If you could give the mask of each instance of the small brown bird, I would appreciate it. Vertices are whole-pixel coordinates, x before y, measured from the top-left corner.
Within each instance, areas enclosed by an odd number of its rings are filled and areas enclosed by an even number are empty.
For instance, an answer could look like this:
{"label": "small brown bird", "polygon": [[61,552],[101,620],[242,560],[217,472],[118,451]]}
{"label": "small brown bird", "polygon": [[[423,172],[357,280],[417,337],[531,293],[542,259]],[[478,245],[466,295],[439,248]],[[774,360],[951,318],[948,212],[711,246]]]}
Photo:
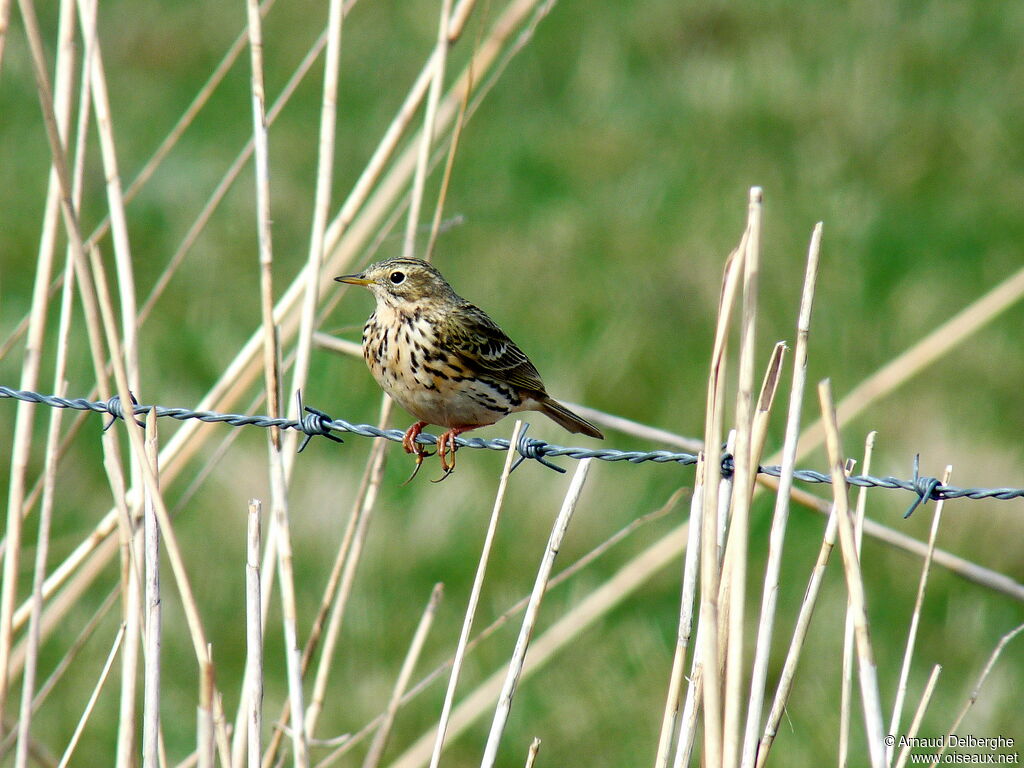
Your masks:
{"label": "small brown bird", "polygon": [[[455,437],[469,430],[490,425],[512,412],[534,410],[545,414],[568,431],[604,439],[599,429],[549,396],[536,368],[519,348],[484,311],[457,295],[439,271],[422,259],[395,258],[372,264],[362,273],[337,277],[336,281],[368,287],[377,303],[364,328],[362,340],[364,357],[371,372],[381,387],[418,421],[407,430],[402,441],[406,452],[417,455],[417,470],[426,454],[414,440],[428,423],[448,428],[439,438],[437,449],[445,476],[455,468]],[[451,463],[445,457],[450,449]]]}

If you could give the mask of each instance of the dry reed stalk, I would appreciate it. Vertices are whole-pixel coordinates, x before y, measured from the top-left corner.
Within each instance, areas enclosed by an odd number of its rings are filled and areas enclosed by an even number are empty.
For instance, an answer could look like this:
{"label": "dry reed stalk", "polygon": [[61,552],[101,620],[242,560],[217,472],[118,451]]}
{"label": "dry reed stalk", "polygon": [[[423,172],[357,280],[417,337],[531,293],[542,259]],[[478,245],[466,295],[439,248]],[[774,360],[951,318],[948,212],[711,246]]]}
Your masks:
{"label": "dry reed stalk", "polygon": [[726,570],[730,586],[727,643],[721,650],[725,667],[722,733],[722,768],[735,768],[741,745],[741,699],[744,623],[746,604],[746,575],[750,505],[758,457],[752,454],[756,331],[762,212],[762,191],[759,186],[750,189],[744,269],[738,389],[735,415],[736,437],[734,488],[728,539],[733,558]]}
{"label": "dry reed stalk", "polygon": [[977,682],[966,701],[954,720],[943,741],[943,745],[934,756],[931,766],[935,768],[940,762],[948,746],[951,736],[956,733],[965,715],[978,699],[981,688],[1006,645],[1024,630],[1024,623],[1009,632],[1003,635],[991,654]]}
{"label": "dry reed stalk", "polygon": [[320,348],[349,355],[355,357],[362,358],[362,344],[359,342],[353,342],[332,336],[323,332],[315,331],[313,335],[313,342]]}
{"label": "dry reed stalk", "polygon": [[[850,715],[852,708],[852,684],[854,629],[852,611],[848,602],[846,613],[842,654],[841,677],[840,721],[838,747],[838,761],[840,768],[845,768],[848,754]],[[858,492],[858,496],[855,517],[855,542],[858,559],[861,551],[867,495],[867,488],[861,487]],[[865,440],[864,455],[862,465],[864,474],[870,472],[872,458],[877,432],[871,431]]]}
{"label": "dry reed stalk", "polygon": [[[137,571],[142,565],[141,559],[136,556],[140,542],[141,531],[136,532],[122,527],[121,532],[122,571],[121,576],[122,615],[126,629],[121,656],[120,707],[117,723],[117,733],[115,765],[119,768],[130,768],[134,758],[136,729],[138,712],[137,699],[140,645],[142,637],[142,623],[143,619],[141,586]],[[135,515],[127,518],[134,525]]]}
{"label": "dry reed stalk", "polygon": [[772,408],[778,392],[787,346],[785,341],[778,341],[774,346],[764,374],[753,414],[751,440],[752,471],[750,475],[751,495],[756,489],[757,469],[766,443]]}
{"label": "dry reed stalk", "polygon": [[506,677],[501,690],[480,768],[492,768],[496,760],[501,738],[511,709],[512,699],[521,676],[527,652],[555,560],[577,505],[593,459],[584,459],[579,464],[574,474],[560,510],[553,525],[541,562],[530,599],[525,611],[521,629],[516,641]]}
{"label": "dry reed stalk", "polygon": [[[83,35],[86,40],[89,79],[102,163],[106,182],[107,199],[116,269],[121,315],[122,346],[129,388],[137,392],[139,384],[136,298],[130,245],[109,101],[108,93],[97,28],[97,0],[78,0],[79,17]],[[138,470],[133,466],[132,473],[133,485],[139,486]]]}
{"label": "dry reed stalk", "polygon": [[292,731],[294,765],[300,768],[307,766],[309,762],[306,725],[304,715],[301,663],[301,652],[298,644],[296,611],[290,530],[287,507],[283,505],[276,505],[275,511],[279,541],[277,549],[279,561],[278,570],[281,592],[289,698],[292,707],[294,724]]}
{"label": "dry reed stalk", "polygon": [[430,760],[430,768],[437,768],[443,747],[452,709],[454,697],[481,592],[490,554],[492,548],[513,462],[517,455],[516,448],[523,425],[522,420],[517,420],[509,440],[509,446],[499,481],[498,487],[475,576],[471,589],[465,615],[437,728]]}
{"label": "dry reed stalk", "polygon": [[532,741],[528,751],[527,759],[525,764],[525,768],[532,768],[534,765],[541,745],[541,741],[539,738],[535,737]]}
{"label": "dry reed stalk", "polygon": [[[35,568],[30,603],[32,608],[28,631],[25,675],[22,682],[22,698],[17,731],[17,747],[15,765],[20,768],[28,764],[37,657],[40,640],[40,621],[56,472],[59,456],[57,451],[62,415],[51,412],[45,453],[44,468],[40,481],[42,497]],[[29,318],[29,330],[25,362],[22,369],[21,387],[34,386],[38,376],[48,297],[39,283],[48,281],[56,245],[60,189],[56,169],[50,168],[36,276]],[[60,10],[55,78],[54,111],[59,133],[64,137],[69,133],[74,57],[74,7],[71,0],[63,0]],[[18,409],[16,416],[8,494],[8,518],[15,511],[18,515],[16,542],[20,538],[21,519],[30,507],[24,503],[24,482],[31,437],[32,414],[24,414]],[[54,391],[64,393],[66,388],[67,339],[70,327],[71,293],[70,288],[62,293],[54,378]],[[12,639],[14,614],[4,606],[0,610],[0,636]],[[12,658],[0,665],[1,688],[7,689]],[[4,26],[10,3],[0,10],[0,26]],[[11,538],[10,518],[4,541],[5,549]],[[15,560],[19,548],[17,544],[11,548]],[[69,259],[65,274],[73,275]],[[4,707],[4,692],[0,697],[0,712]],[[4,621],[8,622],[9,629],[1,628]],[[18,565],[12,564],[15,578]]]}
{"label": "dry reed stalk", "polygon": [[[8,670],[13,636],[12,619],[15,608],[20,557],[22,524],[25,508],[26,475],[31,449],[34,409],[21,407],[20,402],[16,409],[8,486],[7,520],[4,537],[5,551],[2,581],[0,585],[0,720],[5,710],[9,683]],[[60,202],[60,181],[55,167],[49,173],[47,192],[31,302],[28,318],[26,346],[19,381],[19,388],[32,390],[38,385],[50,293],[48,289],[56,247],[58,209]],[[61,5],[58,36],[58,50],[52,106],[57,133],[66,141],[69,131],[74,47],[74,27],[73,6],[67,0]],[[10,4],[6,2],[0,10],[0,26],[5,27]],[[6,33],[4,28],[0,33],[0,54]]]}
{"label": "dry reed stalk", "polygon": [[761,719],[776,611],[783,550],[790,508],[789,504],[800,432],[801,414],[807,377],[808,345],[811,315],[815,290],[823,224],[819,222],[813,230],[809,247],[797,323],[793,370],[786,427],[783,443],[781,469],[768,544],[768,555],[753,665],[742,758],[742,768],[753,768],[761,725]]}
{"label": "dry reed stalk", "polygon": [[[260,297],[263,338],[263,362],[267,410],[273,419],[281,413],[281,375],[278,331],[275,324],[272,274],[273,254],[265,89],[264,83],[262,23],[257,0],[247,0],[246,6],[249,35],[258,244],[260,272]],[[268,537],[268,556],[276,548],[282,605],[282,614],[289,697],[296,725],[292,730],[294,764],[299,768],[305,768],[309,762],[306,728],[303,720],[304,712],[297,629],[290,529],[287,500],[287,479],[285,471],[280,430],[273,426],[268,433],[268,453],[273,524]],[[316,275],[311,263],[311,281],[315,283]]]}
{"label": "dry reed stalk", "polygon": [[[928,551],[923,564],[911,620],[902,664],[888,734],[898,736],[903,705],[906,693],[910,667],[916,642],[917,633],[920,622],[920,615],[934,551],[945,500],[938,500],[935,505],[928,543]],[[941,480],[944,485],[948,484],[952,470],[952,466],[946,466]],[[895,747],[887,745],[887,762],[891,764]]]}
{"label": "dry reed stalk", "polygon": [[[344,564],[339,581],[330,583],[323,600],[323,604],[331,604],[331,610],[324,639],[322,652],[306,717],[308,735],[312,736],[326,697],[329,677],[341,631],[342,623],[355,580],[356,571],[359,564],[372,515],[383,479],[387,458],[386,443],[380,439],[375,445],[368,460],[365,487],[358,501],[358,512],[353,508],[351,538],[347,534],[339,552],[339,566],[343,558]],[[390,418],[392,402],[387,395],[382,395],[380,425],[386,425]],[[332,602],[329,596],[331,589],[336,589]]]}
{"label": "dry reed stalk", "polygon": [[[25,759],[31,745],[29,734],[31,716],[45,697],[43,692],[48,687],[45,683],[26,711],[24,696],[34,690],[35,655],[41,638],[41,632],[46,553],[41,551],[37,553],[36,574],[40,581],[33,580],[28,636],[22,643],[24,649],[14,648],[8,668],[14,677],[21,666],[20,656],[24,658],[26,666],[23,682],[23,701],[16,733],[19,740],[19,755],[22,749],[21,742],[25,741],[25,758],[16,756],[16,765]],[[65,378],[67,364],[68,340],[71,324],[74,272],[72,261],[68,257],[65,267],[65,279],[61,297],[56,347],[53,392],[66,393],[67,385]],[[49,430],[45,452],[44,469],[38,485],[41,495],[40,526],[39,535],[49,528],[49,521],[52,511],[56,472],[59,459],[59,432],[63,414],[51,413]],[[64,0],[61,10],[60,48],[64,57],[72,55],[63,49],[71,44],[74,18],[72,0]],[[58,82],[71,79],[62,70],[67,68],[58,57]],[[18,631],[17,611],[12,618],[13,631]],[[80,180],[80,164],[76,171],[76,180]],[[47,682],[55,680],[56,669]],[[58,86],[58,92],[71,86]],[[51,170],[51,182],[56,175]],[[7,750],[0,748],[0,756]]]}
{"label": "dry reed stalk", "polygon": [[[372,189],[378,182],[421,103],[427,95],[436,67],[434,50],[432,51],[392,122],[388,126],[378,146],[344,202],[339,212],[328,228],[325,247],[327,252],[333,252],[338,248],[343,234],[347,234],[358,212],[369,200]],[[447,46],[453,44],[459,37],[475,0],[460,0],[449,22]],[[435,131],[445,129],[451,118],[451,105],[454,85],[445,101],[445,108],[436,112],[430,123]],[[394,167],[404,169],[400,175],[406,180],[413,175],[412,154],[408,149]],[[500,36],[500,28],[497,23],[492,31],[492,40],[497,32]],[[525,4],[532,7],[538,0],[527,0]],[[515,19],[513,26],[525,16],[525,12]],[[483,65],[488,67],[493,61],[493,57]],[[411,141],[413,147],[417,146],[415,136]]]}
{"label": "dry reed stalk", "polygon": [[[52,519],[54,489],[56,484],[56,453],[54,448],[59,439],[61,416],[54,408],[50,415],[47,439],[46,461],[43,472],[44,481],[32,587],[31,610],[27,642],[27,655],[23,679],[17,733],[15,768],[25,768],[28,764],[31,722],[32,718],[40,634],[39,626],[42,607],[42,584],[45,578],[46,561],[48,556],[50,528]],[[66,382],[59,391],[63,394]]]}
{"label": "dry reed stalk", "polygon": [[565,404],[586,418],[601,426],[617,431],[636,436],[644,440],[676,446],[684,450],[696,453],[702,450],[704,445],[702,440],[695,438],[682,436],[663,429],[640,423],[626,418],[577,403],[567,402]]}
{"label": "dry reed stalk", "polygon": [[[358,492],[329,577],[302,658],[303,674],[308,669],[326,624],[327,632],[310,703],[305,716],[307,734],[312,737],[324,696],[344,613],[355,577],[370,519],[383,476],[386,459],[385,442],[378,439],[371,449]],[[291,713],[290,703],[286,700],[261,764],[269,768],[274,764],[278,747]],[[389,421],[392,402],[387,395],[382,395],[379,426],[384,429]]]}
{"label": "dry reed stalk", "polygon": [[[749,467],[754,468],[758,467],[766,438],[770,413],[777,391],[784,356],[785,342],[778,342],[773,349],[763,380],[750,425],[750,456]],[[724,555],[723,566],[723,578],[719,593],[719,604],[725,606],[725,617],[719,622],[719,649],[725,648],[727,642],[732,645],[727,624],[731,619],[730,607],[731,587],[733,575],[733,559],[739,556],[746,561],[745,544],[748,537],[743,537],[742,553],[737,555],[737,546],[730,531],[729,545]],[[734,476],[721,484],[729,490],[721,492],[719,497],[729,499],[731,504],[720,504],[719,527],[719,538],[720,544],[724,539],[725,524],[728,513],[726,506],[732,508],[731,490]],[[750,501],[754,491],[757,474],[755,470],[746,473],[744,484],[748,492],[744,504],[749,512]],[[736,432],[730,433],[727,450],[732,455]],[[732,738],[739,739],[738,723],[733,730],[737,731]],[[735,752],[740,753],[738,745]]]}
{"label": "dry reed stalk", "polygon": [[[273,310],[273,290],[272,271],[273,261],[269,177],[269,161],[263,68],[263,48],[261,18],[256,0],[246,0],[251,71],[250,76],[253,126],[255,194],[259,262],[263,360],[267,409],[270,416],[275,419],[281,412],[279,398],[280,387],[277,340]],[[280,430],[274,426],[268,431],[273,448],[280,448]]]}
{"label": "dry reed stalk", "polygon": [[100,693],[106,680],[124,636],[125,628],[123,624],[119,628],[98,679],[88,700],[84,711],[78,722],[58,765],[58,768],[66,768],[73,754],[83,730],[91,714]]}
{"label": "dry reed stalk", "polygon": [[[324,240],[329,210],[333,177],[335,133],[344,5],[343,0],[330,0],[327,27],[328,38],[325,59],[317,158],[317,169],[309,252],[307,259],[306,278],[291,386],[291,392],[301,392],[306,384],[318,302],[320,273],[324,252]],[[286,476],[290,477],[299,433],[290,431],[285,441],[286,465]],[[293,418],[303,418],[297,407],[293,412]]]}
{"label": "dry reed stalk", "polygon": [[[434,215],[430,228],[429,238],[423,258],[431,262],[438,237],[442,230],[442,217],[457,149],[459,145],[462,131],[465,124],[467,108],[474,84],[474,76],[471,58],[467,71],[463,96],[459,106],[459,111],[454,124],[435,208]],[[472,3],[465,6],[467,16],[473,7]],[[479,33],[473,49],[479,49]],[[452,42],[449,37],[448,46]]]}
{"label": "dry reed stalk", "polygon": [[[705,641],[706,630],[698,623],[691,672],[682,714],[678,741],[673,765],[677,768],[687,764],[695,741],[698,712],[703,702],[704,681],[702,648]],[[719,485],[719,496],[717,520],[717,530],[719,542],[723,540],[728,510],[731,504],[732,486],[732,475],[721,478]],[[726,446],[726,453],[732,453],[735,433],[731,431]],[[723,549],[720,545],[717,550],[718,566],[722,563]],[[721,646],[723,634],[721,631],[717,641]],[[720,590],[718,600],[722,603],[722,591]],[[723,582],[721,586],[726,589],[729,582]],[[702,455],[698,461],[705,460]],[[720,622],[719,629],[723,629]]]}
{"label": "dry reed stalk", "polygon": [[[50,291],[42,284],[49,282],[55,250],[58,224],[60,187],[56,169],[50,168],[32,298],[26,325],[28,335],[19,386],[23,389],[33,389],[38,381]],[[33,413],[18,407],[16,411],[8,491],[8,518],[4,541],[5,552],[9,541],[14,542],[9,572],[5,556],[2,595],[12,602],[16,597],[16,581],[20,548],[21,521],[29,509],[24,500],[25,478],[30,450]],[[68,137],[74,63],[74,7],[69,0],[64,0],[61,5],[59,21],[53,107],[58,130],[62,137]],[[7,644],[3,654],[10,654],[12,609],[3,604],[0,610],[0,643]],[[6,655],[0,665],[0,712],[4,710],[8,681],[8,665]],[[4,2],[0,14],[0,50],[2,48],[10,2]],[[61,373],[58,383],[64,378]],[[17,512],[18,520],[12,517]]]}
{"label": "dry reed stalk", "polygon": [[[717,446],[721,444],[727,339],[733,304],[746,251],[747,235],[745,231],[740,245],[726,260],[707,390],[704,445]],[[704,503],[702,512],[700,625],[705,626],[705,637],[714,639],[718,637],[719,606],[718,602],[719,574],[718,487],[722,469],[719,461],[715,458],[704,465],[704,476],[697,479],[705,488]],[[710,766],[721,765],[722,733],[719,669],[719,653],[717,641],[701,643],[704,689],[704,723],[705,755]]]}
{"label": "dry reed stalk", "polygon": [[704,634],[698,625],[694,649],[694,654],[686,697],[680,718],[679,732],[673,764],[674,768],[681,768],[689,764],[692,748],[695,742],[699,710],[703,692],[703,669],[697,656],[700,652]]}
{"label": "dry reed stalk", "polygon": [[[413,258],[428,165],[435,134],[437,110],[443,88],[447,58],[450,45],[448,30],[451,12],[452,0],[442,0],[437,39],[429,64],[430,68],[430,85],[426,103],[423,128],[420,133],[417,157],[402,254],[406,258]],[[470,8],[475,4],[475,0],[470,0],[466,5]]]}
{"label": "dry reed stalk", "polygon": [[[144,498],[145,584],[145,631],[143,733],[142,749],[143,757],[143,768],[159,768],[161,676],[162,600],[160,585],[160,531],[152,495],[147,491]],[[157,462],[159,450],[157,419],[154,410],[146,415],[146,451],[153,474],[159,481],[159,468]]]}
{"label": "dry reed stalk", "polygon": [[[54,368],[52,391],[59,391],[65,380],[71,323],[72,303],[74,292],[74,266],[69,253],[65,263],[63,285],[61,295]],[[23,516],[27,515],[42,493],[44,477],[42,476],[37,479],[35,486],[23,505]],[[66,437],[51,448],[48,446],[47,453],[52,450],[55,454],[54,462],[62,459],[69,444],[69,440],[77,431],[74,425]],[[19,625],[18,620],[19,611],[14,612],[14,631],[17,631]],[[0,554],[4,551],[6,544],[6,540],[0,542]],[[73,423],[77,426],[85,423],[77,417]],[[63,0],[68,3],[73,0]]]}
{"label": "dry reed stalk", "polygon": [[[659,539],[621,568],[557,620],[535,640],[523,669],[524,679],[536,671],[610,610],[627,599],[651,577],[675,559],[685,542],[687,533],[685,524],[674,531],[677,536]],[[453,709],[449,720],[448,733],[451,739],[462,733],[481,716],[492,710],[506,675],[504,664],[484,680]],[[391,768],[418,768],[429,763],[435,740],[435,729],[430,727],[391,764]],[[325,768],[329,763],[325,759],[316,768]]]}
{"label": "dry reed stalk", "polygon": [[418,625],[402,665],[382,720],[362,764],[362,768],[376,768],[383,756],[397,712],[399,708],[435,617],[443,592],[443,583],[436,583],[433,588],[430,598]]}
{"label": "dry reed stalk", "polygon": [[794,682],[796,670],[820,589],[826,567],[835,543],[837,531],[837,518],[834,511],[828,519],[821,546],[799,609],[797,618],[771,707],[758,748],[756,758],[756,767],[760,768],[764,766],[778,730]]}
{"label": "dry reed stalk", "polygon": [[200,688],[199,703],[197,709],[197,748],[196,752],[199,768],[214,768],[215,760],[215,748],[213,702],[214,697],[213,672],[212,664],[208,661],[203,661],[200,670]]}
{"label": "dry reed stalk", "polygon": [[[261,521],[262,503],[257,499],[251,499],[248,506],[247,526],[246,591],[247,646],[246,671],[243,679],[245,688],[242,695],[239,710],[245,713],[245,729],[247,736],[248,768],[259,768],[261,761],[261,743],[263,684],[263,642],[260,571],[261,531]],[[241,768],[241,755],[236,756],[233,750],[233,768]]]}
{"label": "dry reed stalk", "polygon": [[942,668],[939,664],[934,666],[910,726],[906,734],[908,741],[902,748],[895,764],[894,768],[904,768],[909,757],[911,739],[916,737],[925,712],[929,703]]}
{"label": "dry reed stalk", "polygon": [[826,380],[819,384],[819,395],[826,433],[826,444],[831,467],[833,496],[840,544],[850,603],[853,612],[860,684],[868,749],[873,768],[880,768],[887,765],[883,739],[885,734],[882,718],[876,666],[871,645],[863,584],[852,519],[849,512],[847,483],[843,467],[842,449],[832,399],[830,382]]}
{"label": "dry reed stalk", "polygon": [[[106,81],[97,28],[97,0],[78,0],[79,19],[85,41],[85,61],[100,147],[101,159],[104,171],[121,315],[121,346],[126,386],[119,386],[123,402],[130,403],[132,399],[124,399],[125,391],[137,393],[139,385],[138,334],[133,267]],[[122,652],[121,701],[118,731],[116,765],[125,768],[131,765],[134,758],[137,711],[137,696],[141,626],[142,581],[135,573],[142,567],[137,548],[142,534],[134,529],[141,512],[138,491],[141,485],[139,463],[146,460],[143,452],[132,451],[129,455],[130,488],[136,489],[135,495],[125,494],[126,504],[130,505],[129,516],[123,519],[121,534],[125,544],[122,548],[125,586],[122,591],[125,605],[124,614],[126,629]],[[115,486],[123,483],[119,465],[113,474]],[[106,460],[109,466],[115,459],[115,453],[108,451]],[[100,294],[101,309],[109,299]],[[101,268],[93,266],[95,273]]]}
{"label": "dry reed stalk", "polygon": [[[682,575],[681,601],[676,643],[656,756],[654,768],[666,768],[671,755],[671,745],[677,722],[681,697],[682,682],[693,621],[693,609],[696,592],[697,559],[700,548],[700,525],[690,525]],[[696,486],[691,500],[690,521],[699,518],[703,504],[703,486]],[[703,475],[703,455],[699,460],[696,470],[697,476]]]}

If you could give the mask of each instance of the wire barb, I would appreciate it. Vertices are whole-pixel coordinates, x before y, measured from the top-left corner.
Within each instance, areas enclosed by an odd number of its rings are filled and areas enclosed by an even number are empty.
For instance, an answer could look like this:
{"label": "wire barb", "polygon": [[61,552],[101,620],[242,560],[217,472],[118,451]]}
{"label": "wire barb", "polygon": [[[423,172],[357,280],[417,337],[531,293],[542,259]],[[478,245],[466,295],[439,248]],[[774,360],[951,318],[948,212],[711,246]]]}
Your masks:
{"label": "wire barb", "polygon": [[914,511],[921,505],[925,503],[930,499],[939,500],[943,499],[944,495],[938,494],[938,490],[941,486],[941,481],[936,477],[927,476],[922,478],[919,473],[920,454],[916,454],[914,458],[913,468],[914,476],[913,478],[914,490],[917,494],[917,498],[912,503],[904,515],[904,519],[909,518]]}
{"label": "wire barb", "polygon": [[527,459],[533,459],[545,466],[561,474],[566,474],[566,469],[547,460],[544,455],[544,450],[548,444],[541,440],[526,437],[526,433],[530,426],[529,422],[524,422],[519,434],[516,447],[519,456],[509,470],[509,474]]}
{"label": "wire barb", "polygon": [[314,436],[323,436],[336,443],[343,444],[343,439],[331,433],[330,423],[334,420],[324,412],[310,406],[303,406],[301,390],[296,392],[297,412],[304,415],[299,418],[299,429],[306,435],[296,453],[303,451]]}
{"label": "wire barb", "polygon": [[[111,416],[110,420],[104,425],[103,430],[105,432],[109,430],[117,420],[124,418],[123,406],[121,400],[120,395],[115,394],[103,404],[107,413]],[[133,416],[139,413],[140,409],[136,408],[138,401],[133,393],[129,392],[133,408]],[[137,425],[141,427],[145,427],[144,423],[138,419],[135,419]],[[143,408],[142,411],[148,411],[148,408]]]}
{"label": "wire barb", "polygon": [[[299,450],[303,449],[312,437],[321,435],[335,442],[344,442],[331,431],[347,432],[364,437],[380,438],[402,443],[404,432],[397,429],[384,430],[372,425],[351,423],[341,419],[333,419],[321,410],[306,406],[299,410],[305,414],[298,420],[257,415],[231,414],[138,404],[133,397],[133,414],[137,416],[153,410],[158,417],[169,417],[180,421],[196,419],[209,423],[224,423],[234,426],[276,427],[301,431],[307,436]],[[679,453],[666,450],[640,451],[623,451],[611,448],[564,447],[526,436],[523,428],[516,446],[519,456],[513,465],[513,469],[527,459],[533,459],[553,470],[564,473],[565,469],[548,460],[555,457],[566,457],[578,460],[593,458],[609,462],[624,461],[634,464],[647,462],[695,465],[698,458],[695,454]],[[1006,500],[1024,498],[1024,488],[962,488],[942,484],[937,478],[919,476],[919,459],[915,458],[912,480],[864,475],[849,475],[845,481],[853,486],[905,490],[916,496],[905,517],[925,502],[961,498]],[[0,397],[53,407],[95,412],[113,417],[104,429],[123,416],[123,408],[117,396],[107,401],[94,402],[82,398],[74,399],[14,389],[0,384]],[[459,447],[505,451],[509,448],[509,440],[456,437],[454,442]],[[794,472],[794,478],[807,483],[831,484],[831,475],[813,470],[799,469]],[[780,466],[760,466],[757,473],[779,478],[782,470]],[[434,435],[421,432],[415,442],[425,445],[435,445],[439,439]],[[723,476],[732,472],[733,458],[725,453],[722,457]]]}

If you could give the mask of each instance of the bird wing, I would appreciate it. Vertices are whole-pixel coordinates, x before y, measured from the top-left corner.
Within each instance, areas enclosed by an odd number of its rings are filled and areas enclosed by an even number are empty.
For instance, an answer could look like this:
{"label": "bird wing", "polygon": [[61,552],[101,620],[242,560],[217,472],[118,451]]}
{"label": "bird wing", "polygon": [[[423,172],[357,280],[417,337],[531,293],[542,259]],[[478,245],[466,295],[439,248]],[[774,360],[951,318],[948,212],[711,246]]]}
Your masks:
{"label": "bird wing", "polygon": [[545,389],[539,373],[529,359],[483,310],[468,302],[453,309],[440,325],[438,340],[441,346],[452,351],[475,373],[483,373],[514,386],[543,393]]}

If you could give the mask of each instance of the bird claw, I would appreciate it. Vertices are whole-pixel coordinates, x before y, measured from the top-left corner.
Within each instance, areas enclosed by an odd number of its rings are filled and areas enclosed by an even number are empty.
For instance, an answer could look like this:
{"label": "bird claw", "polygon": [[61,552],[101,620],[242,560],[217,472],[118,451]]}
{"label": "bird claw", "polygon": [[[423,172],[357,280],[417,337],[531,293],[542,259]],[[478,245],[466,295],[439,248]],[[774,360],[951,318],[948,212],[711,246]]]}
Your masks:
{"label": "bird claw", "polygon": [[418,473],[422,465],[424,458],[435,455],[435,452],[425,450],[420,446],[416,445],[416,450],[413,451],[416,457],[415,467],[412,473],[401,485],[403,487],[411,483]]}
{"label": "bird claw", "polygon": [[[437,449],[444,474],[437,482],[447,477],[455,469],[457,444],[456,446],[455,439],[457,432],[454,430],[449,430],[441,435],[438,440]],[[451,462],[450,465],[445,456],[450,456]]]}
{"label": "bird claw", "polygon": [[448,478],[452,474],[454,470],[454,466],[444,468],[443,473],[439,478],[431,480],[432,483],[436,484],[441,482]]}

